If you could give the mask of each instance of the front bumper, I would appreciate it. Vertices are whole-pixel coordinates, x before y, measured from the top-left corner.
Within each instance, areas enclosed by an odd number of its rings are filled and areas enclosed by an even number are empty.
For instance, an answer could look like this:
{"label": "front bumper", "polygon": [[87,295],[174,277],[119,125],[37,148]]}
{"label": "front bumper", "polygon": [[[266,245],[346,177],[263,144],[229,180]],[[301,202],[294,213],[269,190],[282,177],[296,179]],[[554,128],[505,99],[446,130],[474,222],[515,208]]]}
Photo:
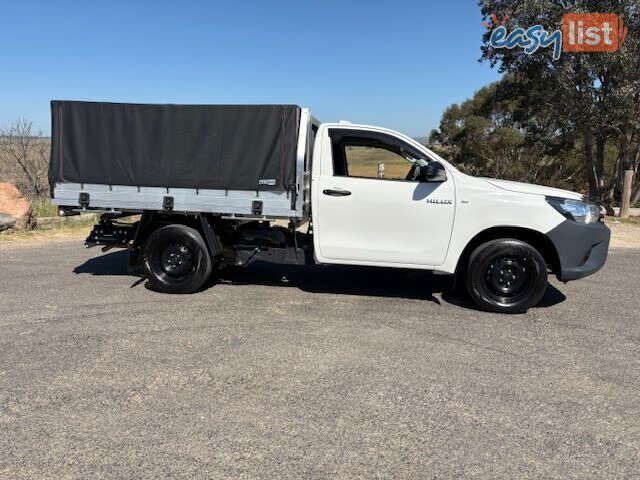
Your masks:
{"label": "front bumper", "polygon": [[546,234],[554,245],[558,254],[561,269],[556,274],[558,279],[565,282],[585,277],[598,271],[605,263],[607,257],[611,231],[607,226],[600,222],[593,224],[584,224],[574,221],[566,220]]}

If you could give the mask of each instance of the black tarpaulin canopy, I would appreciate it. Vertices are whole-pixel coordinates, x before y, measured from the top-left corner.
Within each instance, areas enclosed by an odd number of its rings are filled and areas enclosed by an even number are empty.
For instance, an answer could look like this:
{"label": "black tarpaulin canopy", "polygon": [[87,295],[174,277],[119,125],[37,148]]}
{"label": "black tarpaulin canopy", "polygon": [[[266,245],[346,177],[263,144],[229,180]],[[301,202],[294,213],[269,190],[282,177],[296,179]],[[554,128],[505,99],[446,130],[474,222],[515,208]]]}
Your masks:
{"label": "black tarpaulin canopy", "polygon": [[52,101],[52,148],[49,178],[51,186],[61,182],[115,185],[210,189],[287,191],[294,188],[296,171],[296,152],[300,113],[300,107],[292,105],[164,105],[107,103],[68,101]]}

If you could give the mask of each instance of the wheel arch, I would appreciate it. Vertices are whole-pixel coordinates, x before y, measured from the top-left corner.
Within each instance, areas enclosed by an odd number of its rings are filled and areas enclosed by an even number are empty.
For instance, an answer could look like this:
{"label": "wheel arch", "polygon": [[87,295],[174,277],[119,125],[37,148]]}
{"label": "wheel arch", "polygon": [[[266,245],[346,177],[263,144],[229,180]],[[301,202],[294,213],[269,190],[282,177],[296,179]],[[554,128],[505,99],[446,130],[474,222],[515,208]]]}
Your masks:
{"label": "wheel arch", "polygon": [[137,230],[129,252],[129,269],[132,270],[141,265],[142,257],[142,253],[145,244],[150,235],[158,229],[165,226],[174,224],[179,225],[184,225],[195,229],[202,235],[212,259],[223,252],[223,246],[221,240],[214,230],[210,216],[205,214],[197,214],[193,215],[185,214],[173,214],[167,215],[159,212],[151,211],[143,211]]}
{"label": "wheel arch", "polygon": [[539,251],[546,263],[550,271],[555,274],[559,273],[561,267],[558,253],[553,243],[545,234],[538,231],[521,227],[500,226],[486,229],[478,233],[468,242],[458,260],[455,271],[455,282],[457,283],[467,264],[471,253],[480,245],[486,242],[503,238],[510,238],[526,242]]}

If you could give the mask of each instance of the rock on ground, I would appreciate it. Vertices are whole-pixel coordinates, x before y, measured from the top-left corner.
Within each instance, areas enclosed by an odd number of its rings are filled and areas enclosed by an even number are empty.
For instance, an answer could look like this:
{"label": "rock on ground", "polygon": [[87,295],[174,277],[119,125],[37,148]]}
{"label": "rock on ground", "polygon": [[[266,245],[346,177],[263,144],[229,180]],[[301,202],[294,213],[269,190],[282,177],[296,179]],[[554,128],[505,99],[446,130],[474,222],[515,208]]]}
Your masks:
{"label": "rock on ground", "polygon": [[18,230],[30,229],[34,227],[36,223],[36,215],[29,201],[13,184],[3,181],[0,185],[0,214],[6,214],[14,219],[14,223],[13,227],[6,227]]}

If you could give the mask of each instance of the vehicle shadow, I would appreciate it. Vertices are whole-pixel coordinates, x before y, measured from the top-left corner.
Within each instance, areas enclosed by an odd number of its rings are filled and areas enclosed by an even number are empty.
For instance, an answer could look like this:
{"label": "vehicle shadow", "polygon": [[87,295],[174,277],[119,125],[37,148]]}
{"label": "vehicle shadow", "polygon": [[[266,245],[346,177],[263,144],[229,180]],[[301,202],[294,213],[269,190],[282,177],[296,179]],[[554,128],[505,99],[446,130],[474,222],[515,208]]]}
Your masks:
{"label": "vehicle shadow", "polygon": [[115,251],[91,258],[81,265],[74,268],[73,273],[77,274],[106,275],[112,276],[115,275],[135,275],[128,271],[128,250],[121,250]]}
{"label": "vehicle shadow", "polygon": [[257,261],[244,268],[230,268],[222,270],[218,277],[218,283],[237,285],[248,285],[248,284],[297,288],[303,291],[314,293],[327,293],[341,295],[355,295],[426,300],[440,304],[434,293],[441,293],[449,287],[448,279],[434,275],[429,272],[414,270],[388,269],[332,265],[314,265],[308,266],[273,264]]}
{"label": "vehicle shadow", "polygon": [[[452,277],[435,275],[429,271],[332,265],[312,266],[282,265],[256,261],[247,267],[222,270],[217,282],[238,285],[246,285],[251,284],[286,287],[294,287],[307,292],[400,298],[426,300],[441,304],[434,294],[441,293],[441,297],[445,302],[477,311],[477,307],[466,294],[458,293],[452,289]],[[549,284],[545,295],[536,308],[549,307],[563,302],[567,297],[554,286]]]}
{"label": "vehicle shadow", "polygon": [[[545,294],[538,304],[533,308],[545,308],[554,306],[563,302],[566,300],[566,296],[553,285],[549,283]],[[452,290],[444,290],[442,293],[442,299],[448,303],[465,308],[474,310],[478,310],[478,308],[467,295],[463,295]]]}
{"label": "vehicle shadow", "polygon": [[[216,283],[232,285],[258,285],[297,288],[305,292],[320,293],[426,300],[438,304],[442,302],[433,294],[440,293],[443,301],[464,308],[477,310],[475,304],[467,297],[451,290],[452,283],[450,277],[435,275],[428,271],[400,269],[329,265],[315,265],[307,266],[276,264],[255,261],[245,268],[226,268],[218,272],[202,290],[214,287]],[[139,273],[127,271],[127,251],[122,250],[91,258],[73,270],[75,274],[106,275],[126,275],[136,279],[132,287],[144,282],[143,277]],[[563,302],[567,297],[550,283],[546,293],[537,308],[549,307]]]}

